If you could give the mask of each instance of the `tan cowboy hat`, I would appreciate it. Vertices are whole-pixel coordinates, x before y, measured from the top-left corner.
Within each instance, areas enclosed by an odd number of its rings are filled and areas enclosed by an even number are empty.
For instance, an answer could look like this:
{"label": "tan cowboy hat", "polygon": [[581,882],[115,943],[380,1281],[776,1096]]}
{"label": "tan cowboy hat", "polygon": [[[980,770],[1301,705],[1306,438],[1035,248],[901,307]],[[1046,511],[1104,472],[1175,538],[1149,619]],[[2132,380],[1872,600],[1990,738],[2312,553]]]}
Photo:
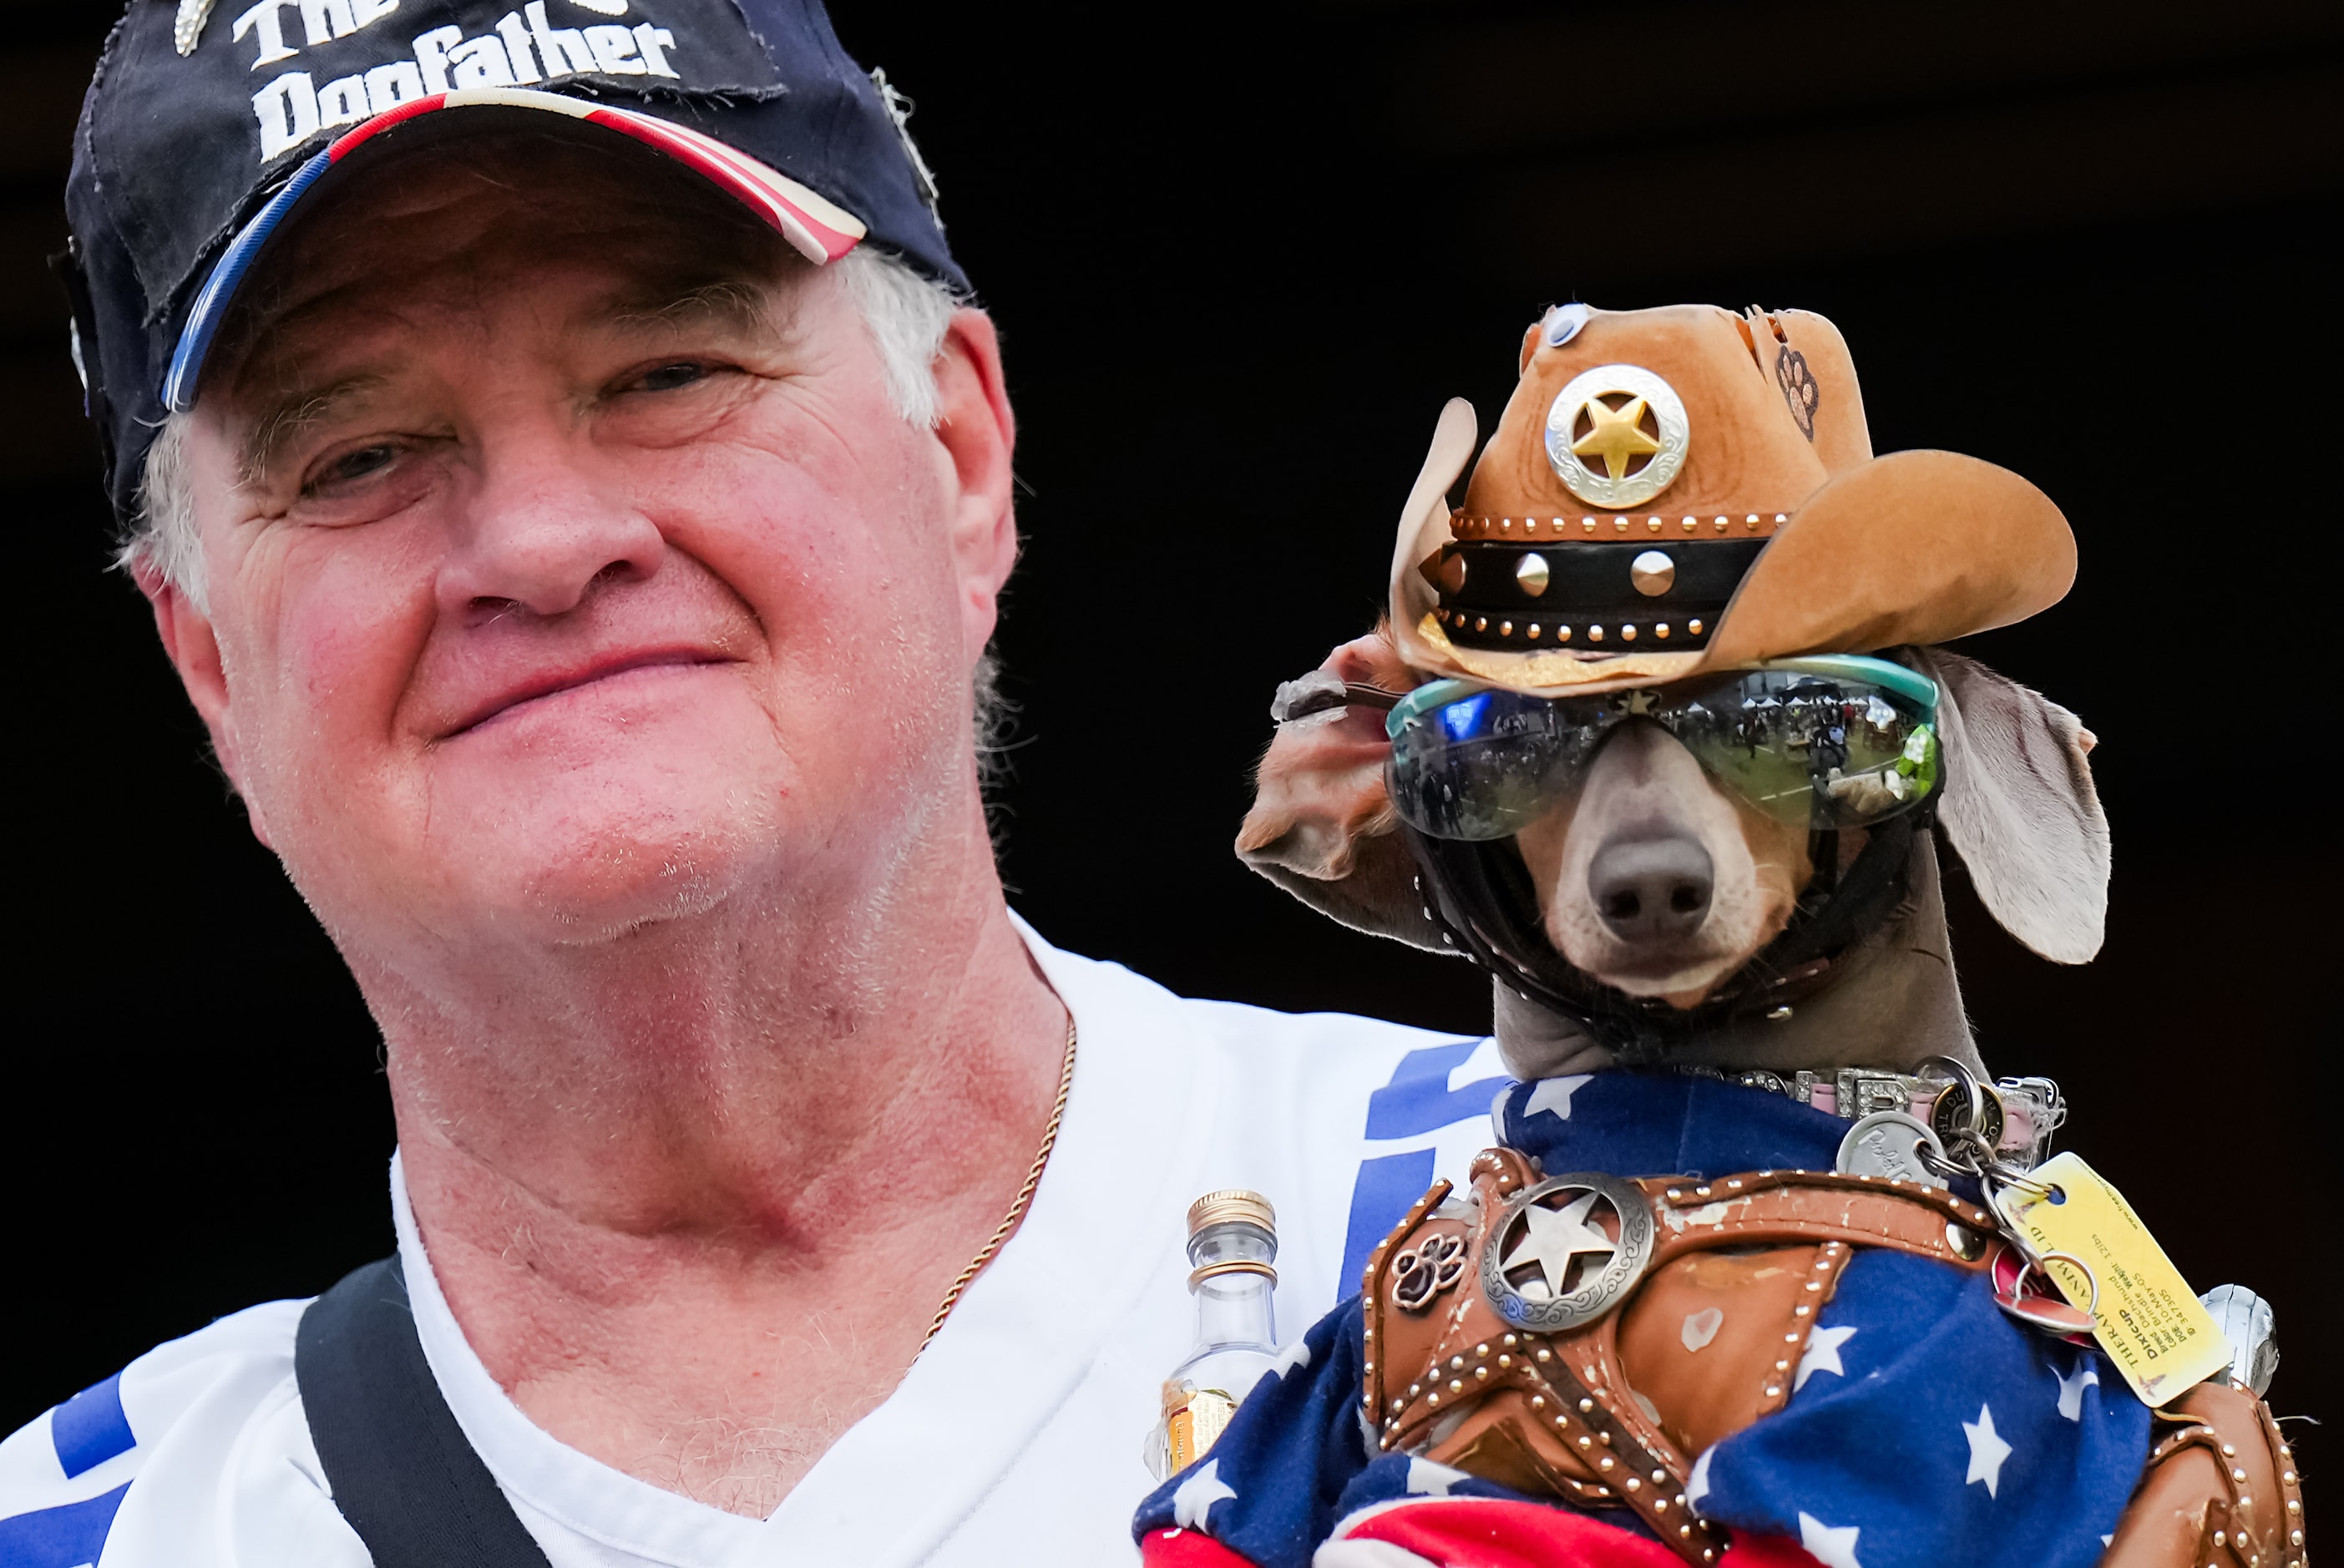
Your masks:
{"label": "tan cowboy hat", "polygon": [[1852,360],[1836,328],[1814,313],[1687,306],[1612,313],[1571,304],[1551,311],[1524,336],[1518,385],[1456,511],[1446,501],[1477,440],[1473,410],[1460,399],[1448,404],[1399,524],[1390,579],[1390,619],[1402,659],[1420,673],[1468,678],[1534,694],[1590,694],[1810,652],[1864,652],[1903,643],[1934,643],[2026,619],[2059,601],[2075,578],[2075,540],[2060,511],[2026,479],[1975,458],[1931,450],[1873,456]]}

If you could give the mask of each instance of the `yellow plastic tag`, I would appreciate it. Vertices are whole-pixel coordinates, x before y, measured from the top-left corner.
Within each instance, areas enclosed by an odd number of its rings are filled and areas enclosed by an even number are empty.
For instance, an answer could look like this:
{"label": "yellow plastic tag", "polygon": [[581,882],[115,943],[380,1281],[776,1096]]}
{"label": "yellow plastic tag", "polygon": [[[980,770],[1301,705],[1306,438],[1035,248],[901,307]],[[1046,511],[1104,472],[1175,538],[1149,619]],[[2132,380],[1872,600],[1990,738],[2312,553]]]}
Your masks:
{"label": "yellow plastic tag", "polygon": [[1997,1208],[2037,1257],[2055,1252],[2070,1254],[2087,1262],[2099,1286],[2095,1308],[2091,1281],[2067,1261],[2048,1259],[2043,1266],[2072,1304],[2096,1311],[2095,1337],[2138,1397],[2154,1409],[2224,1368],[2232,1352],[2214,1320],[2124,1198],[2076,1154],[2065,1152],[2028,1173],[2030,1180],[2056,1189],[2064,1201],[2014,1187],[1996,1194]]}

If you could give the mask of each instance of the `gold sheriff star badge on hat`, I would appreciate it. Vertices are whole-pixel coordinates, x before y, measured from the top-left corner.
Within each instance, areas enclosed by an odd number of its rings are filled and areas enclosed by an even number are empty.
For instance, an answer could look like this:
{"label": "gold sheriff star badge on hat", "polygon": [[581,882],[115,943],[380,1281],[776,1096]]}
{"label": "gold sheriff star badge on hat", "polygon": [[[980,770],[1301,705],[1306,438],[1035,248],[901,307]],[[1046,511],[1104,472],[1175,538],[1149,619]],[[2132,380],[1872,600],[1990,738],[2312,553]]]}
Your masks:
{"label": "gold sheriff star badge on hat", "polygon": [[1585,371],[1566,384],[1551,405],[1544,439],[1549,460],[1558,478],[1575,498],[1609,510],[1638,506],[1659,495],[1673,482],[1685,459],[1690,432],[1684,404],[1672,387],[1656,373],[1637,365],[1613,364]]}
{"label": "gold sheriff star badge on hat", "polygon": [[1573,453],[1582,458],[1601,456],[1609,478],[1616,481],[1627,477],[1632,457],[1659,453],[1662,444],[1639,428],[1649,406],[1646,398],[1632,398],[1615,412],[1600,399],[1591,399],[1582,406],[1593,427],[1572,445]]}

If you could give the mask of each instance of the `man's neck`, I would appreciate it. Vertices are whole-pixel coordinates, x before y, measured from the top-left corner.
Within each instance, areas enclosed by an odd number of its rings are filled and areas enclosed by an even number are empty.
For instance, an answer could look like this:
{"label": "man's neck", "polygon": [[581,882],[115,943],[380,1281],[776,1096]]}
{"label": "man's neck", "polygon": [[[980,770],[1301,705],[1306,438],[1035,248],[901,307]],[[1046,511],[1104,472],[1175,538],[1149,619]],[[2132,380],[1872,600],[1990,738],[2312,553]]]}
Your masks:
{"label": "man's neck", "polygon": [[908,1366],[946,1289],[1010,1209],[1050,1115],[1069,1026],[1008,916],[988,856],[950,876],[851,895],[727,900],[725,907],[492,976],[433,975],[428,986],[378,971],[361,976],[386,1036],[407,1183],[418,1226],[455,1318],[489,1371],[540,1427],[614,1467],[733,1512],[763,1516],[844,1430],[885,1397]]}

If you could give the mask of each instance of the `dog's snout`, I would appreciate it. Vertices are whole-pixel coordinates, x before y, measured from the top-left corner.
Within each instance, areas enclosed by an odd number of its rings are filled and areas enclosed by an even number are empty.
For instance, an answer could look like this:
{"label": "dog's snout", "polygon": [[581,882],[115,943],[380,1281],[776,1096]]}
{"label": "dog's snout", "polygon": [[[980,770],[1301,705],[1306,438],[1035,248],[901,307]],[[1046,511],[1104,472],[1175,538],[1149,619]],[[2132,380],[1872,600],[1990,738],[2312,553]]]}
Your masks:
{"label": "dog's snout", "polygon": [[1708,914],[1714,886],[1713,858],[1701,844],[1688,835],[1674,835],[1655,838],[1615,838],[1599,849],[1589,865],[1589,893],[1604,925],[1622,942],[1634,943],[1666,940],[1687,936],[1699,927]]}

